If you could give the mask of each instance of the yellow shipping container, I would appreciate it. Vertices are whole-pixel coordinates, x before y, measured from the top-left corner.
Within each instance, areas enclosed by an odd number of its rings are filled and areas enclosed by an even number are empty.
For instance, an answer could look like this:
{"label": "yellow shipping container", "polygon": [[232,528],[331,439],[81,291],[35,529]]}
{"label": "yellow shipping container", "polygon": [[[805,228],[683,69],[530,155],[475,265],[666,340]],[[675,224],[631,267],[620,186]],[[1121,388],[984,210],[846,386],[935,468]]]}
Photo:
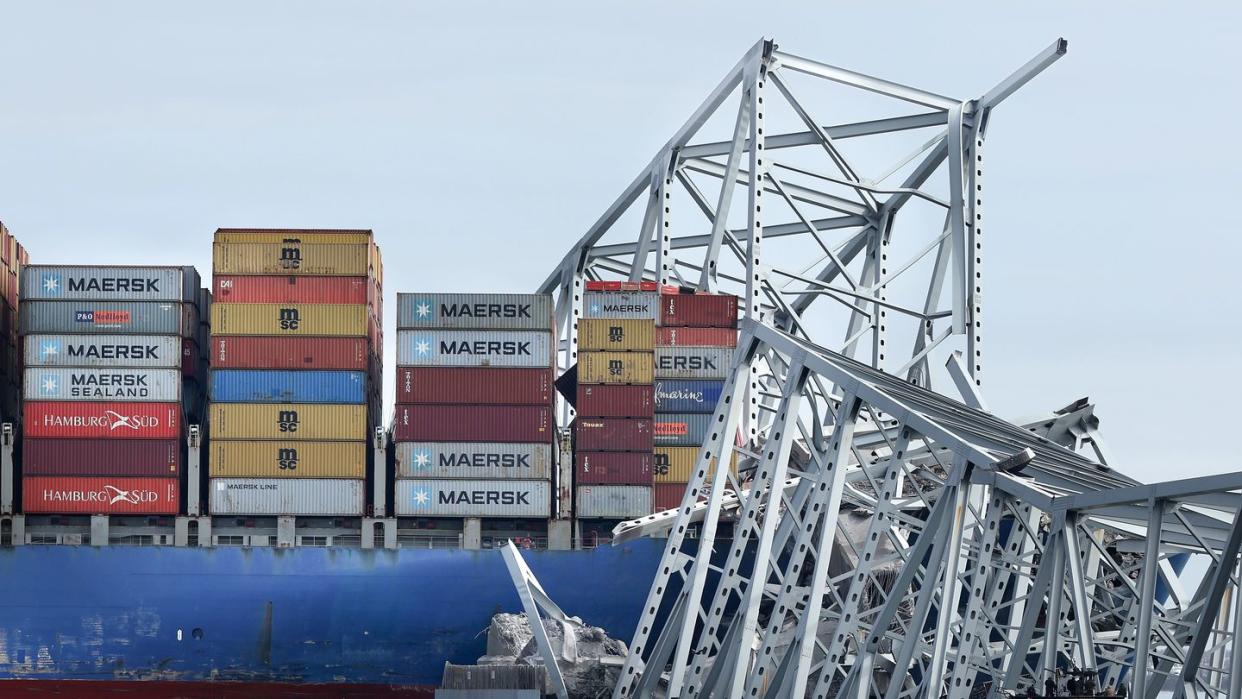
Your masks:
{"label": "yellow shipping container", "polygon": [[654,354],[645,352],[581,352],[579,356],[578,369],[578,384],[651,384],[654,380]]}
{"label": "yellow shipping container", "polygon": [[582,319],[578,325],[579,351],[654,351],[655,333],[655,325],[652,320],[640,319]]}
{"label": "yellow shipping container", "polygon": [[378,253],[370,244],[264,243],[218,243],[213,244],[213,271],[218,274],[370,276],[377,276]]}
{"label": "yellow shipping container", "polygon": [[214,439],[231,440],[262,440],[269,439],[292,440],[355,440],[367,438],[366,405],[310,404],[270,404],[214,403],[210,407],[211,434]]}
{"label": "yellow shipping container", "polygon": [[372,243],[372,235],[370,231],[360,230],[336,230],[326,229],[318,230],[246,229],[218,229],[214,237],[215,243],[241,243],[258,244],[303,243],[345,245],[368,245]]}
{"label": "yellow shipping container", "polygon": [[250,477],[263,478],[286,477],[329,478],[363,478],[365,474],[366,443],[362,441],[353,442],[335,441],[313,442],[278,441],[238,441],[216,440],[211,443],[209,466],[210,477]]}
{"label": "yellow shipping container", "polygon": [[[687,447],[654,447],[654,483],[688,483],[693,471],[700,448],[691,446]],[[732,455],[731,472],[736,476],[738,461],[737,452],[733,450]],[[714,473],[708,473],[709,479]]]}
{"label": "yellow shipping container", "polygon": [[368,332],[368,307],[361,304],[265,304],[213,303],[211,310],[212,333],[216,335],[305,336],[366,337]]}

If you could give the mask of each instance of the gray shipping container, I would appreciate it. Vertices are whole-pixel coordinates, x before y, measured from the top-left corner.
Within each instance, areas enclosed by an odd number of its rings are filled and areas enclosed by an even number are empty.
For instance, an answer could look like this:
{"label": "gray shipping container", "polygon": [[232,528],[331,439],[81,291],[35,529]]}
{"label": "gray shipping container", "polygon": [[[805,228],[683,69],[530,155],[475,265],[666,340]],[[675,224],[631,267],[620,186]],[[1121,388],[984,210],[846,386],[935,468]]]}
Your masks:
{"label": "gray shipping container", "polygon": [[398,293],[397,298],[397,329],[412,329],[435,328],[460,329],[552,330],[553,326],[553,305],[551,296],[542,294],[458,293]]}
{"label": "gray shipping container", "polygon": [[655,378],[660,379],[725,379],[731,368],[734,350],[729,348],[678,346],[676,347],[657,347],[655,351]]}
{"label": "gray shipping container", "polygon": [[455,480],[399,479],[396,481],[395,506],[397,516],[501,517],[547,518],[551,511],[551,483],[545,480]]}
{"label": "gray shipping container", "polygon": [[196,305],[171,302],[71,301],[22,301],[19,320],[22,334],[48,333],[55,334],[63,333],[173,335],[193,338],[198,328],[199,316]]}
{"label": "gray shipping container", "polygon": [[646,319],[658,323],[660,313],[659,294],[655,292],[584,292],[582,317],[589,319]]}
{"label": "gray shipping container", "polygon": [[670,446],[699,446],[705,443],[708,438],[714,415],[709,413],[688,413],[666,414],[655,414],[653,422],[654,443],[655,447]]}
{"label": "gray shipping container", "polygon": [[521,443],[418,442],[400,442],[396,444],[397,478],[502,479],[549,479],[551,472],[551,446],[547,444]]}
{"label": "gray shipping container", "polygon": [[200,279],[195,267],[27,265],[23,269],[22,300],[93,300],[197,302]]}
{"label": "gray shipping container", "polygon": [[425,330],[398,330],[397,345],[397,362],[399,366],[477,366],[512,367],[550,367],[552,363],[552,333],[547,331],[481,330],[463,331],[429,329]]}
{"label": "gray shipping container", "polygon": [[182,377],[180,370],[114,367],[104,368],[78,368],[45,367],[25,369],[24,374],[23,398],[28,401],[45,400],[91,401],[167,402],[177,402],[181,400]]}
{"label": "gray shipping container", "polygon": [[576,488],[576,512],[578,517],[585,518],[626,519],[646,516],[652,513],[653,503],[652,488],[648,486],[604,485],[583,485]]}
{"label": "gray shipping container", "polygon": [[24,360],[26,366],[117,366],[163,368],[177,368],[182,366],[182,339],[171,335],[97,335],[41,334],[26,336],[24,340]]}
{"label": "gray shipping container", "polygon": [[213,478],[210,484],[210,511],[216,515],[361,515],[364,509],[365,481],[348,479],[284,478],[269,479],[247,478]]}

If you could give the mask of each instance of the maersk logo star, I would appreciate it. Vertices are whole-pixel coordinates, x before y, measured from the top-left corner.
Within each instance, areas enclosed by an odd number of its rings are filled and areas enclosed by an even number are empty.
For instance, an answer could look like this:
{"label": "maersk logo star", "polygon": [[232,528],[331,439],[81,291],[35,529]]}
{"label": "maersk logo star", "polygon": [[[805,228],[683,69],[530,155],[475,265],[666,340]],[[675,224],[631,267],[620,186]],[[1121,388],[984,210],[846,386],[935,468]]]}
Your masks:
{"label": "maersk logo star", "polygon": [[42,278],[42,285],[44,293],[51,295],[59,295],[61,288],[61,282],[59,274],[45,274]]}
{"label": "maersk logo star", "polygon": [[51,376],[44,376],[41,382],[41,392],[48,395],[53,395],[59,393],[59,386],[55,377]]}
{"label": "maersk logo star", "polygon": [[432,350],[431,342],[430,342],[424,338],[415,339],[415,344],[414,346],[416,354],[421,357],[431,356]]}
{"label": "maersk logo star", "polygon": [[431,457],[429,452],[425,450],[414,453],[413,460],[415,468],[427,468],[431,462]]}
{"label": "maersk logo star", "polygon": [[60,355],[60,342],[55,340],[43,342],[41,349],[41,356],[45,359]]}
{"label": "maersk logo star", "polygon": [[429,505],[431,500],[429,492],[425,489],[418,489],[413,492],[413,505],[416,507],[425,507]]}
{"label": "maersk logo star", "polygon": [[593,315],[600,313],[600,307],[597,303],[593,303],[590,308],[590,313]]}
{"label": "maersk logo star", "polygon": [[433,305],[425,300],[420,300],[416,302],[415,309],[415,313],[418,319],[426,319],[431,317]]}

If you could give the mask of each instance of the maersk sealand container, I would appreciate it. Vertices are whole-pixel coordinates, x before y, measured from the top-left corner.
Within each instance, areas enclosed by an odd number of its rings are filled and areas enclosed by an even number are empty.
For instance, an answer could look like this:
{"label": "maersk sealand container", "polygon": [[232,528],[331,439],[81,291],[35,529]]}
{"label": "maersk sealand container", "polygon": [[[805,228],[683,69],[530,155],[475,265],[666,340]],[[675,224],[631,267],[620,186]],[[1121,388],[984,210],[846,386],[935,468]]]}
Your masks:
{"label": "maersk sealand container", "polygon": [[237,370],[212,370],[211,375],[211,400],[216,402],[265,403],[340,403],[361,404],[367,401],[367,381],[365,372],[304,370]]}
{"label": "maersk sealand container", "polygon": [[70,300],[99,300],[197,302],[201,280],[195,267],[141,266],[96,266],[30,265],[24,267],[21,291],[22,299],[47,301]]}

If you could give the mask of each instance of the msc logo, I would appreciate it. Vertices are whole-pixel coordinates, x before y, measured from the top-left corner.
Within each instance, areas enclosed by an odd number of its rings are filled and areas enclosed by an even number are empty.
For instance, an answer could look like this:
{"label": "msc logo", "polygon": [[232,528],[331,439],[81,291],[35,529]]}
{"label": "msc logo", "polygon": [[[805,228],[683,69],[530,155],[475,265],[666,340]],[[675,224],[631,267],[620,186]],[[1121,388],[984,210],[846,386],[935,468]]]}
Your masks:
{"label": "msc logo", "polygon": [[287,269],[299,269],[302,261],[300,249],[295,247],[282,247],[280,253],[280,266]]}
{"label": "msc logo", "polygon": [[278,413],[278,427],[280,432],[297,432],[300,422],[298,412],[294,410],[280,410]]}
{"label": "msc logo", "polygon": [[280,448],[277,455],[278,467],[282,470],[296,470],[298,466],[298,453],[296,448]]}
{"label": "msc logo", "polygon": [[619,343],[624,341],[624,331],[622,326],[610,326],[609,329],[608,336],[609,342]]}
{"label": "msc logo", "polygon": [[50,296],[60,296],[62,289],[62,279],[60,274],[54,273],[44,273],[41,279],[41,286],[44,294]]}
{"label": "msc logo", "polygon": [[624,362],[621,360],[609,360],[608,365],[608,372],[610,376],[622,376],[624,369]]}
{"label": "msc logo", "polygon": [[300,323],[300,314],[298,310],[293,308],[281,308],[279,311],[279,329],[296,331],[299,327]]}
{"label": "msc logo", "polygon": [[657,453],[653,455],[654,459],[654,475],[668,475],[670,471],[670,459],[668,454],[663,454]]}

